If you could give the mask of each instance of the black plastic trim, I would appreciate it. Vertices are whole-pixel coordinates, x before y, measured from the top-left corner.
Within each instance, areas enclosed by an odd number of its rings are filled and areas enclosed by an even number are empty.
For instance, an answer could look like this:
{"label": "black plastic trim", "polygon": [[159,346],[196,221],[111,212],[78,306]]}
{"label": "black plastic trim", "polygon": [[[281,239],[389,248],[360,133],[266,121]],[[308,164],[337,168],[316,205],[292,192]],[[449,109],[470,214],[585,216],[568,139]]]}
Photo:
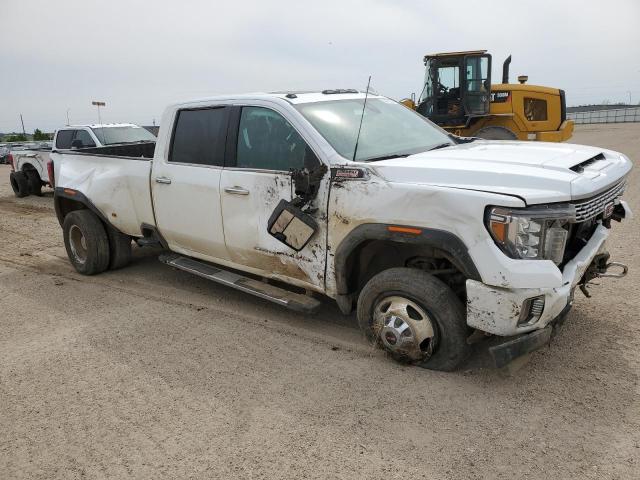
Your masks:
{"label": "black plastic trim", "polygon": [[463,274],[470,279],[481,281],[479,273],[469,254],[466,246],[459,237],[447,231],[411,226],[401,226],[403,227],[420,229],[422,233],[418,235],[393,232],[388,230],[389,224],[363,224],[351,231],[342,241],[336,250],[334,261],[336,279],[337,293],[343,295],[351,293],[348,286],[349,273],[347,269],[347,261],[351,253],[362,243],[369,240],[388,240],[415,245],[422,245],[437,248],[447,253],[458,262],[459,266],[463,269]]}
{"label": "black plastic trim", "polygon": [[562,124],[567,118],[566,98],[565,91],[561,89],[559,91],[561,106],[561,117],[560,124]]}

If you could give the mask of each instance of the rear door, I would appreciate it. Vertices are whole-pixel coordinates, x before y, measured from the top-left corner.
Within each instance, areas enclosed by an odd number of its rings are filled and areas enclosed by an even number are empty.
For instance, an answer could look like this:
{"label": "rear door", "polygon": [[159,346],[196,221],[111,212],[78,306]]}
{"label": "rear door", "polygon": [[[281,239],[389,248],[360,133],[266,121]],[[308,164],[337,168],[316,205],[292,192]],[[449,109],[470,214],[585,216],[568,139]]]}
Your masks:
{"label": "rear door", "polygon": [[229,107],[222,105],[203,108],[178,110],[175,116],[174,127],[170,144],[164,158],[154,161],[151,184],[156,223],[162,235],[173,251],[212,260],[220,259],[224,260],[229,259],[224,240],[220,203],[220,181],[224,156]]}
{"label": "rear door", "polygon": [[227,158],[228,164],[221,175],[221,199],[226,244],[231,259],[237,263],[253,269],[258,273],[268,276],[273,274],[320,286],[324,280],[324,238],[322,233],[316,234],[312,241],[298,253],[268,234],[268,220],[281,199],[289,201],[293,199],[293,185],[290,170],[302,168],[309,152],[317,159],[305,140],[284,114],[265,106],[234,107],[234,127],[229,128],[230,144]]}

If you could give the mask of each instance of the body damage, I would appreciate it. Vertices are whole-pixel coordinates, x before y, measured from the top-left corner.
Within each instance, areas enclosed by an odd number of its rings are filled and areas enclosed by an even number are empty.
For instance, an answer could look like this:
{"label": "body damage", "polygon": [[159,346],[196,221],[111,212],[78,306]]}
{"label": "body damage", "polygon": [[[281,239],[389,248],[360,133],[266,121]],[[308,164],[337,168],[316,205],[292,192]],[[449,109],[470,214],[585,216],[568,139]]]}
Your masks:
{"label": "body damage", "polygon": [[[340,155],[295,107],[295,102],[323,102],[325,93],[306,96],[282,94],[227,97],[171,106],[165,111],[152,162],[124,157],[53,152],[58,186],[83,193],[107,221],[124,234],[141,238],[143,224],[155,227],[173,252],[335,297],[344,313],[350,311],[356,298],[370,279],[387,269],[419,269],[441,280],[459,299],[467,302],[466,324],[485,332],[508,336],[544,328],[570,304],[573,292],[596,255],[603,250],[608,230],[604,225],[604,204],[588,240],[562,266],[551,260],[518,258],[505,253],[494,240],[485,221],[492,206],[517,212],[532,205],[541,206],[587,200],[620,184],[632,167],[625,155],[592,147],[537,143],[475,141],[456,145],[445,143],[425,152],[366,162],[351,161]],[[235,151],[227,136],[224,165],[169,162],[173,126],[181,109],[230,108],[232,113],[247,105],[264,107],[281,114],[303,139],[319,170],[288,172],[236,166]],[[314,234],[296,252],[267,227],[284,200],[299,209],[300,218],[311,217]],[[533,297],[544,297],[544,309],[536,322],[518,323],[528,300]],[[347,93],[341,100],[363,99],[363,93]],[[622,203],[617,196],[614,210]]]}

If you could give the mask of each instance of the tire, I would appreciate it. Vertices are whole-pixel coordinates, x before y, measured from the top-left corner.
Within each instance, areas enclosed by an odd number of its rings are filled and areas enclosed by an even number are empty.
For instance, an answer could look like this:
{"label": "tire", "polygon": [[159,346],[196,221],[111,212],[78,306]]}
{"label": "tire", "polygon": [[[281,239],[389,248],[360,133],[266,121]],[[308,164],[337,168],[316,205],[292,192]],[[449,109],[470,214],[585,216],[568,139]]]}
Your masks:
{"label": "tire", "polygon": [[509,129],[505,127],[497,126],[491,126],[482,128],[473,134],[474,137],[490,140],[516,140],[518,139],[515,133]]}
{"label": "tire", "polygon": [[28,179],[24,172],[10,172],[10,182],[13,190],[16,197],[21,198],[25,197],[29,195],[29,186]]}
{"label": "tire", "polygon": [[64,244],[71,263],[78,272],[85,275],[93,275],[105,271],[109,266],[110,255],[108,235],[100,219],[90,210],[76,210],[66,216],[63,223]]}
{"label": "tire", "polygon": [[[433,276],[421,270],[408,268],[392,268],[377,274],[365,285],[358,299],[357,316],[359,324],[369,341],[380,346],[389,352],[394,359],[406,363],[410,363],[433,370],[452,371],[459,367],[469,356],[471,348],[467,343],[468,332],[464,307],[459,299],[449,287]],[[416,330],[415,325],[419,325],[418,329],[429,331],[422,322],[428,320],[432,335],[421,340],[417,332],[409,334],[409,339],[416,337],[412,349],[396,350],[389,344],[395,332],[402,331],[388,326],[392,323],[398,327],[398,318],[393,314],[389,325],[380,328],[383,324],[376,320],[378,309],[384,310],[386,302],[392,301],[391,309],[398,298],[406,299],[407,304],[405,309],[414,320],[408,319],[412,333]],[[403,342],[398,341],[395,348]],[[396,340],[404,335],[404,331]]]}
{"label": "tire", "polygon": [[115,229],[109,226],[106,226],[109,244],[109,257],[110,255],[109,269],[118,269],[124,267],[130,263],[132,254],[131,237],[123,234],[119,232]]}
{"label": "tire", "polygon": [[36,170],[27,170],[24,172],[28,180],[29,191],[31,195],[42,196],[42,184],[40,176]]}

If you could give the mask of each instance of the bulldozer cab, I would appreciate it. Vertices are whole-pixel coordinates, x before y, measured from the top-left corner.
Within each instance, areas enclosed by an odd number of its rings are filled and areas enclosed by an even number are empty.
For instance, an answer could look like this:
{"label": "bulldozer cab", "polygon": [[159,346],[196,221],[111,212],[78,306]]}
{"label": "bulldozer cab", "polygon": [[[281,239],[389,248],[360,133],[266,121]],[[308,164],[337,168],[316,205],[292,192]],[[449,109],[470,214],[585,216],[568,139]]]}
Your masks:
{"label": "bulldozer cab", "polygon": [[416,110],[439,125],[446,126],[467,125],[470,118],[488,115],[490,106],[491,70],[491,56],[484,50],[479,51],[446,53],[426,55],[424,61],[426,68],[424,85]]}

